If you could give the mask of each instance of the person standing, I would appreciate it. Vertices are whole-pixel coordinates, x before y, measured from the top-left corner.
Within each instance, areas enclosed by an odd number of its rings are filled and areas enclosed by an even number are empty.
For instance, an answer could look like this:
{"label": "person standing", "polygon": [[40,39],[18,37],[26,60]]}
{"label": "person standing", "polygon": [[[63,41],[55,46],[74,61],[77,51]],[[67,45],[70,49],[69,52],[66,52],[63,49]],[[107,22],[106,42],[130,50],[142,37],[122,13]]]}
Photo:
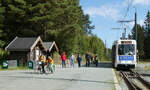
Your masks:
{"label": "person standing", "polygon": [[63,52],[61,56],[62,64],[62,68],[64,68],[65,67],[66,69],[66,63],[65,62],[67,59],[65,52]]}
{"label": "person standing", "polygon": [[78,67],[81,67],[82,57],[79,52],[77,58],[78,63]]}
{"label": "person standing", "polygon": [[45,73],[45,69],[44,68],[46,60],[46,58],[43,53],[42,53],[40,57],[41,64],[42,68],[42,72]]}
{"label": "person standing", "polygon": [[66,59],[66,64],[69,69],[70,66],[70,60],[68,59]]}
{"label": "person standing", "polygon": [[98,58],[97,54],[94,58],[94,61],[97,68],[98,65]]}
{"label": "person standing", "polygon": [[71,67],[75,67],[74,66],[75,57],[73,53],[72,53],[70,58],[71,66]]}
{"label": "person standing", "polygon": [[90,59],[91,57],[89,53],[86,53],[85,57],[86,59],[86,67],[89,67],[90,65]]}
{"label": "person standing", "polygon": [[48,65],[48,69],[52,72],[50,73],[53,73],[53,69],[54,61],[49,55],[47,61]]}

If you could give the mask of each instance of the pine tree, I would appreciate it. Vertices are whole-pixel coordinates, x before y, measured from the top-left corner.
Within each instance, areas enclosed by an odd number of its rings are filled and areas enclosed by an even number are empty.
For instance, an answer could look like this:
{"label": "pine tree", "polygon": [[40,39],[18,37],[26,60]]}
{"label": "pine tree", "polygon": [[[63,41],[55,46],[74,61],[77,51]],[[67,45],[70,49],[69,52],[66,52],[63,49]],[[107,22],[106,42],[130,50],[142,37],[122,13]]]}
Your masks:
{"label": "pine tree", "polygon": [[[139,54],[140,58],[143,58],[144,56],[144,30],[138,23],[137,28],[137,36],[138,34],[137,43],[137,47]],[[134,28],[132,30],[132,39],[135,39],[135,25]]]}
{"label": "pine tree", "polygon": [[[91,25],[91,21],[89,19],[89,15],[84,15],[84,14],[78,0],[1,0],[2,5],[4,8],[4,14],[3,12],[4,18],[4,23],[3,32],[7,34],[7,36],[3,36],[2,38],[8,43],[17,36],[26,37],[34,37],[41,36],[44,41],[56,41],[57,44],[60,50],[60,52],[65,51],[68,55],[73,52],[73,53],[77,53],[79,52],[83,54],[89,50],[90,52],[94,52],[103,54],[103,52],[98,50],[98,48],[101,50],[100,47],[103,48],[103,42],[95,36],[92,36],[97,40],[92,42],[90,35],[91,36],[92,34],[92,30],[95,27]],[[95,49],[91,49],[90,44],[91,46],[91,42],[96,44],[92,44]],[[96,46],[98,43],[99,47]]]}
{"label": "pine tree", "polygon": [[148,11],[145,22],[143,23],[145,23],[144,32],[144,38],[145,36],[144,42],[144,46],[145,58],[149,59],[150,57],[150,50],[149,52],[150,46],[150,12]]}
{"label": "pine tree", "polygon": [[139,55],[141,59],[142,58],[144,57],[144,29],[139,25],[137,25],[138,34],[137,47],[139,51]]}
{"label": "pine tree", "polygon": [[145,34],[145,37],[147,37],[149,32],[150,32],[150,12],[148,11],[147,13],[145,23],[144,21],[145,27],[145,32],[144,30]]}
{"label": "pine tree", "polygon": [[5,9],[2,5],[0,0],[0,60],[3,59],[3,58],[6,53],[3,48],[5,44],[5,43],[2,39],[2,37],[6,34],[3,33],[4,21],[4,15],[3,15],[5,11]]}
{"label": "pine tree", "polygon": [[96,27],[93,25],[91,27],[91,21],[89,21],[89,15],[87,13],[85,16],[84,14],[82,18],[83,22],[83,27],[84,33],[91,34],[92,34],[92,30]]}

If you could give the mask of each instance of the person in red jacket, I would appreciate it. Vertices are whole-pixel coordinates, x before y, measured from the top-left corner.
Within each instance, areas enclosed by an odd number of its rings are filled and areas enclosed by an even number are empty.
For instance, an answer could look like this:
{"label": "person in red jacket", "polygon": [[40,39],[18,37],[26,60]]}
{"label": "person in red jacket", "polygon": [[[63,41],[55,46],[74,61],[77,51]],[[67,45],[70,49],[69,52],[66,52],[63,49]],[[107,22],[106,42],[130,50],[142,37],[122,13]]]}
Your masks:
{"label": "person in red jacket", "polygon": [[62,68],[66,67],[66,63],[65,62],[67,59],[65,52],[64,51],[61,55],[62,64]]}

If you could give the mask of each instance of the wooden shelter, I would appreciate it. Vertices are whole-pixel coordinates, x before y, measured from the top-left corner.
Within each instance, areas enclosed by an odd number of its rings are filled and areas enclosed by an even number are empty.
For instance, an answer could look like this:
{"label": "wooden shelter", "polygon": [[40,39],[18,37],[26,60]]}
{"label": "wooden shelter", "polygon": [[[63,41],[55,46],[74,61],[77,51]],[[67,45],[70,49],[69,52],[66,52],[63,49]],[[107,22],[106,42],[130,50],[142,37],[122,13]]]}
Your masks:
{"label": "wooden shelter", "polygon": [[17,60],[19,61],[19,65],[21,65],[25,66],[27,62],[28,61],[30,60],[35,61],[39,59],[39,55],[41,55],[41,53],[45,53],[46,55],[46,50],[47,50],[43,42],[40,37],[29,37],[31,38],[27,37],[29,38],[23,37],[15,37],[15,39],[4,49],[10,52],[10,55],[6,58],[9,60]]}
{"label": "wooden shelter", "polygon": [[45,47],[46,45],[47,51],[47,56],[51,56],[53,59],[54,55],[54,52],[58,52],[59,50],[55,42],[55,41],[51,42],[44,42]]}

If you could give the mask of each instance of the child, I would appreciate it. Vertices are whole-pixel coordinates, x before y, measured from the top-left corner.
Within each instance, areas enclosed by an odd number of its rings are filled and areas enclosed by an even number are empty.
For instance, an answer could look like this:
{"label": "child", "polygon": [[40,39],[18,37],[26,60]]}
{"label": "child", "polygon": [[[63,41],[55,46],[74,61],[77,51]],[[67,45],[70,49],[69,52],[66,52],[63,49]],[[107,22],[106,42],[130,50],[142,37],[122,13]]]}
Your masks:
{"label": "child", "polygon": [[49,66],[50,64],[50,68],[52,74],[53,72],[53,67],[54,63],[53,59],[49,56],[47,60],[48,64]]}
{"label": "child", "polygon": [[68,69],[70,66],[70,60],[69,59],[65,60],[68,62],[66,62]]}

